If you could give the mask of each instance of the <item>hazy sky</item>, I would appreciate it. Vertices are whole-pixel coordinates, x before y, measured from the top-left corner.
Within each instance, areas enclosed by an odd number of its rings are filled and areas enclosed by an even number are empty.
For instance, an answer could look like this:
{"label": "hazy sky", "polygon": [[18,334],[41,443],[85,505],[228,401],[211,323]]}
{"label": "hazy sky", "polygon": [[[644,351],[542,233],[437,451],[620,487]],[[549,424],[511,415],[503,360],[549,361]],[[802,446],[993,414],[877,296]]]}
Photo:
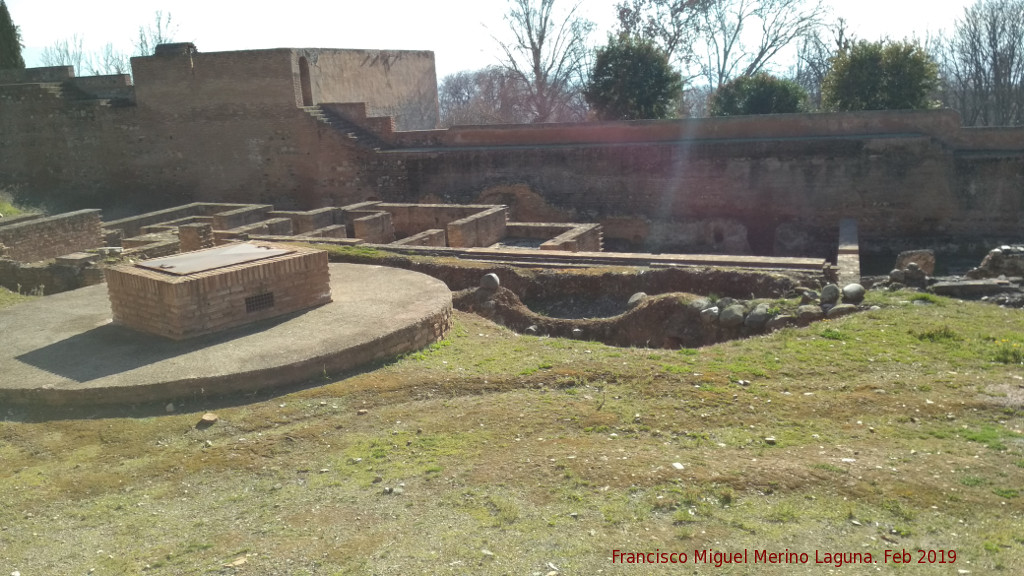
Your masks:
{"label": "hazy sky", "polygon": [[[78,34],[86,51],[97,51],[108,42],[129,53],[140,25],[152,23],[156,11],[170,12],[176,31],[175,40],[194,42],[200,52],[286,47],[397,49],[434,50],[439,77],[462,69],[473,69],[496,63],[497,47],[492,35],[502,35],[507,28],[502,18],[507,6],[505,0],[347,0],[257,3],[216,0],[182,0],[82,1],[6,0],[15,24],[21,28],[27,66],[38,66],[41,50],[59,40]],[[884,36],[899,39],[951,27],[973,0],[835,0],[831,2],[833,15],[844,17],[857,37],[874,40]],[[581,13],[598,24],[591,43],[601,44],[614,23],[616,0],[582,0]],[[561,0],[560,4],[571,5],[571,0]]]}

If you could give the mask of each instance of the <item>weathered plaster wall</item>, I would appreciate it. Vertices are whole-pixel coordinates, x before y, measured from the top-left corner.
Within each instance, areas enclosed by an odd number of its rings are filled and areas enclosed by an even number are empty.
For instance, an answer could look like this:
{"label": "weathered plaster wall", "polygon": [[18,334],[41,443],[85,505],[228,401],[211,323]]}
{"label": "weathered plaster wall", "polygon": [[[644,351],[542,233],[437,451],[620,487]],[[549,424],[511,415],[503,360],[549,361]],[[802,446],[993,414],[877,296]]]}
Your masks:
{"label": "weathered plaster wall", "polygon": [[439,121],[436,75],[433,52],[424,51],[296,49],[296,70],[298,70],[298,58],[305,57],[309,63],[313,103],[345,103],[366,102],[368,116],[393,116],[397,130],[424,130],[437,128]]}

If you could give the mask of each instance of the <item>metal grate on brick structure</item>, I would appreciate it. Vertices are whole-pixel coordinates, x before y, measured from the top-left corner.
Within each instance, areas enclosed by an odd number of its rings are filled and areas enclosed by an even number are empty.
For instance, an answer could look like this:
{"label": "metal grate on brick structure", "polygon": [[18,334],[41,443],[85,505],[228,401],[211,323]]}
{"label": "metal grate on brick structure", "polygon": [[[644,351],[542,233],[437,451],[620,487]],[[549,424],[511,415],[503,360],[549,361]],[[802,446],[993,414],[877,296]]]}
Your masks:
{"label": "metal grate on brick structure", "polygon": [[246,311],[247,313],[251,313],[272,308],[274,305],[274,296],[273,292],[269,292],[248,297],[245,299]]}

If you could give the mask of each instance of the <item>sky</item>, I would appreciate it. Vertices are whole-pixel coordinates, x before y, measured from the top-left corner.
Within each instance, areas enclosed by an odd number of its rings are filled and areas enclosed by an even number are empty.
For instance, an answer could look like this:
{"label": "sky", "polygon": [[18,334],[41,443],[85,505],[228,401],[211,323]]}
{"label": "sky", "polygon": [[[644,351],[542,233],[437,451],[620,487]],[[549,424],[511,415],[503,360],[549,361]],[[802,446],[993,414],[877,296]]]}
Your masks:
{"label": "sky", "polygon": [[[277,2],[259,4],[220,0],[93,0],[89,2],[61,0],[6,0],[13,21],[21,30],[26,66],[40,66],[41,51],[55,42],[78,34],[86,51],[99,52],[109,41],[119,50],[130,54],[140,26],[153,23],[156,11],[171,15],[175,41],[192,41],[200,52],[209,52],[282,47],[434,50],[438,77],[462,70],[476,69],[498,63],[499,49],[494,37],[508,33],[503,17],[507,7],[506,0],[307,0],[301,3]],[[845,18],[855,37],[866,39],[918,37],[952,27],[972,0],[829,0],[833,16]],[[597,24],[590,42],[601,45],[615,23],[615,0],[581,0],[580,13]],[[572,6],[571,0],[561,0],[561,5]]]}

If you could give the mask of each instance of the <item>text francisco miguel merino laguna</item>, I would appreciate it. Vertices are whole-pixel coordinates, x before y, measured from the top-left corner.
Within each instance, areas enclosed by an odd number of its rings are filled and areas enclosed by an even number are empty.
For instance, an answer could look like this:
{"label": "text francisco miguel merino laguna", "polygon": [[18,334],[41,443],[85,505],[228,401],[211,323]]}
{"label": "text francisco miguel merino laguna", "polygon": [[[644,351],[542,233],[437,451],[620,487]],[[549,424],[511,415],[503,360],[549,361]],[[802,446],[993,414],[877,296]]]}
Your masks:
{"label": "text francisco miguel merino laguna", "polygon": [[[723,552],[710,549],[694,550],[691,558],[686,552],[663,552],[659,549],[653,552],[626,552],[618,550],[612,550],[612,564],[686,564],[692,560],[693,564],[709,564],[719,568],[726,564],[757,564],[826,564],[837,567],[847,564],[873,564],[881,561],[886,564],[911,564],[917,555],[905,550],[887,550],[876,556],[866,552],[854,552],[814,551],[813,558],[806,552],[793,552],[787,549],[783,552],[771,552],[767,550],[757,550],[737,552]],[[956,554],[955,550],[916,550],[921,555],[917,563],[934,564],[956,563]]]}

